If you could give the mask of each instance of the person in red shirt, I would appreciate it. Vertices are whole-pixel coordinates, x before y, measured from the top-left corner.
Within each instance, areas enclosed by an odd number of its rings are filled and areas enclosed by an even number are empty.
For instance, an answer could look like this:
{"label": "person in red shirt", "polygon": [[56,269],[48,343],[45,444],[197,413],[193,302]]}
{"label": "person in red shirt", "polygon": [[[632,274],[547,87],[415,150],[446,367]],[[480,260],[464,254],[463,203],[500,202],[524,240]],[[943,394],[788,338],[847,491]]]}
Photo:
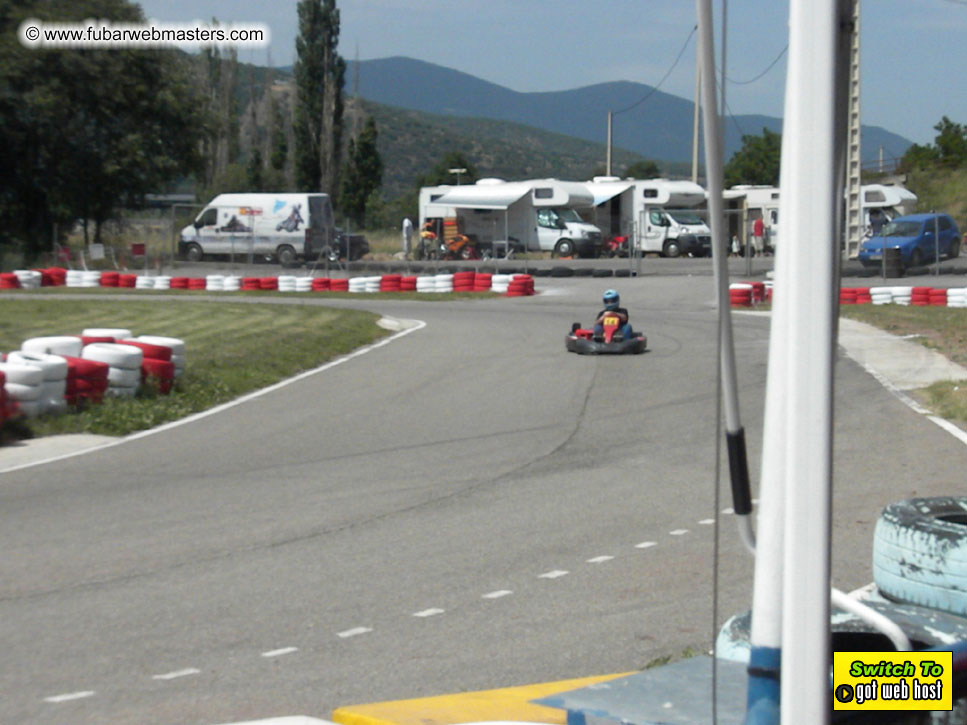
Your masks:
{"label": "person in red shirt", "polygon": [[753,223],[753,243],[755,252],[757,255],[761,255],[765,253],[764,242],[765,228],[763,220],[761,217],[757,217]]}

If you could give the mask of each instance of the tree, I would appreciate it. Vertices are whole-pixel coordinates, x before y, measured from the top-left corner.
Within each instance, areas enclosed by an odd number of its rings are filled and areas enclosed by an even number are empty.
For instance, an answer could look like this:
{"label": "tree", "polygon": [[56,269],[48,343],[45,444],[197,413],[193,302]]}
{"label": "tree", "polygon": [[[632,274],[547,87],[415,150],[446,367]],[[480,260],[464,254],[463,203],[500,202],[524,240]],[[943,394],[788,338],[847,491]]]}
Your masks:
{"label": "tree", "polygon": [[905,153],[900,162],[900,171],[906,171],[928,167],[938,164],[954,168],[967,165],[967,127],[953,122],[944,115],[941,120],[933,128],[938,132],[933,145],[925,145],[913,144]]}
{"label": "tree", "polygon": [[368,203],[373,194],[382,184],[383,163],[377,149],[378,133],[374,118],[370,115],[357,139],[351,139],[348,147],[346,164],[341,177],[339,208],[359,227],[363,227]]}
{"label": "tree", "polygon": [[93,220],[97,240],[101,225],[122,205],[138,205],[146,193],[163,189],[166,185],[198,168],[200,139],[205,119],[188,57],[174,51],[121,49],[23,48],[17,40],[16,27],[29,16],[44,21],[71,22],[93,17],[130,22],[144,22],[140,7],[125,0],[32,0],[0,5],[0,155],[0,165],[7,179],[0,192],[0,242],[22,241],[28,258],[50,247],[54,223],[66,226],[76,219]]}
{"label": "tree", "polygon": [[726,187],[742,184],[777,186],[779,182],[781,147],[781,135],[764,128],[761,136],[746,135],[742,136],[742,147],[734,154],[724,168],[724,182]]}
{"label": "tree", "polygon": [[625,172],[625,176],[629,178],[640,179],[649,179],[661,177],[661,170],[657,164],[651,160],[639,160],[629,165]]}
{"label": "tree", "polygon": [[296,87],[295,126],[296,185],[304,191],[336,190],[342,142],[343,87],[345,79],[346,64],[337,51],[340,17],[335,0],[300,0],[298,6],[299,34],[296,40],[297,59],[293,69]]}

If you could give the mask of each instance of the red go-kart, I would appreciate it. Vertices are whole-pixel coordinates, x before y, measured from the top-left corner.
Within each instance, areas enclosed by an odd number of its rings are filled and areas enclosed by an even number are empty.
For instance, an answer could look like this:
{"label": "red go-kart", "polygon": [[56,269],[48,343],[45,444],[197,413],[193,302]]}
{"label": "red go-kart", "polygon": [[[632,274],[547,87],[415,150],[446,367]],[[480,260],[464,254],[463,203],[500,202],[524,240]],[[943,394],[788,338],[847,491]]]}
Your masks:
{"label": "red go-kart", "polygon": [[622,326],[617,315],[613,314],[606,314],[603,320],[603,333],[601,337],[595,338],[593,330],[581,328],[580,323],[574,323],[570,332],[566,338],[566,347],[568,351],[580,354],[639,354],[645,351],[647,343],[646,337],[641,332],[635,332],[631,338],[625,339],[621,331]]}

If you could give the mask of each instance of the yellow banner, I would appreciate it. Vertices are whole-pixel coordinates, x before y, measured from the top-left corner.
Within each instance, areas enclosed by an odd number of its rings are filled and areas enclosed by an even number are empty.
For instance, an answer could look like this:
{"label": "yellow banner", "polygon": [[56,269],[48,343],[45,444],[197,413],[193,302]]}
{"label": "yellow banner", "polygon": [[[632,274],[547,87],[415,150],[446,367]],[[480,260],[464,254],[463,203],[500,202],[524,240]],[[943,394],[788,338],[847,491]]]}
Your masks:
{"label": "yellow banner", "polygon": [[952,652],[835,652],[833,659],[833,702],[835,710],[952,710]]}

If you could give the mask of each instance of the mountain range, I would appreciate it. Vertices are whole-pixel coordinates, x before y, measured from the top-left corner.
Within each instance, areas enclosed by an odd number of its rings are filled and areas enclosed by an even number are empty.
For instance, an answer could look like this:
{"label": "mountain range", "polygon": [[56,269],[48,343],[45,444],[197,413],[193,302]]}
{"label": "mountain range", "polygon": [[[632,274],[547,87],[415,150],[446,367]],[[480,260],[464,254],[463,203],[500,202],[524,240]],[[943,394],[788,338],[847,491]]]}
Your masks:
{"label": "mountain range", "polygon": [[[406,57],[348,62],[346,93],[383,105],[443,116],[507,121],[601,144],[606,141],[606,118],[608,109],[614,111],[613,144],[659,162],[689,162],[692,154],[693,102],[641,84],[627,81],[602,83],[564,91],[544,92],[518,92],[453,69]],[[781,133],[781,118],[755,114],[741,114],[727,117],[725,132],[725,155],[727,160],[740,147],[742,135],[760,135],[763,128]],[[912,142],[881,127],[864,125],[862,129],[863,163],[875,161],[882,150],[884,159],[900,158]]]}

